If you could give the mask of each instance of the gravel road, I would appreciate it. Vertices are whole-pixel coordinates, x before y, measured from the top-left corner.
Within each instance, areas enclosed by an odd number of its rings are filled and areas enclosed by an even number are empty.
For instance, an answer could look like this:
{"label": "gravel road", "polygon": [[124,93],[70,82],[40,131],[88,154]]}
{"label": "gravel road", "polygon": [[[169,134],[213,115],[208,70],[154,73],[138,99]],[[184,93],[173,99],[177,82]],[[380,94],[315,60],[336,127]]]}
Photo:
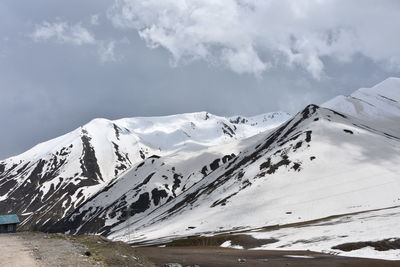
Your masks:
{"label": "gravel road", "polygon": [[41,266],[35,259],[33,252],[24,242],[23,240],[16,235],[10,234],[0,234],[0,261],[2,266],[13,267],[34,267]]}
{"label": "gravel road", "polygon": [[145,257],[138,253],[136,249],[123,242],[115,242],[99,236],[87,235],[74,236],[61,234],[48,234],[37,232],[19,232],[14,234],[0,234],[0,267],[90,267],[88,266],[103,267],[109,266],[116,267],[154,267],[156,266]]}
{"label": "gravel road", "polygon": [[17,234],[0,234],[0,260],[1,266],[8,267],[21,267],[25,266],[34,267],[42,267],[53,266],[58,267],[77,266],[81,267],[98,266],[104,266],[101,262],[97,262],[86,256],[81,252],[87,249],[78,244],[73,243],[63,239],[57,238],[50,238],[48,235],[36,233],[19,233]]}

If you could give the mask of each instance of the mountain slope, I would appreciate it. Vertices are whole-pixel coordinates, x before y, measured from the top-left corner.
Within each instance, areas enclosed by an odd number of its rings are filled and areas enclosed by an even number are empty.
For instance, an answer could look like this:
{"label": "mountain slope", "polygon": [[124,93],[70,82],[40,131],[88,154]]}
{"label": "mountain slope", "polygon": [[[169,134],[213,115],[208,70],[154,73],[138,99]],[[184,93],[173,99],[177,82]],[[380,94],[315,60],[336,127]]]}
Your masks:
{"label": "mountain slope", "polygon": [[180,151],[195,151],[204,149],[210,146],[228,143],[268,129],[286,120],[289,115],[282,112],[266,114],[260,118],[244,118],[251,123],[232,122],[227,118],[220,117],[204,112],[161,117],[141,118],[133,118],[111,121],[104,119],[96,119],[72,132],[60,137],[38,145],[21,155],[0,161],[0,213],[12,212],[21,215],[23,219],[21,226],[25,229],[42,230],[47,229],[92,196],[114,181],[134,165],[153,155],[163,156]]}
{"label": "mountain slope", "polygon": [[384,128],[389,134],[393,134],[399,136],[400,132],[400,127],[397,126],[400,124],[400,78],[389,78],[370,88],[361,88],[349,96],[338,96],[327,102],[321,105],[323,106],[365,121],[369,124],[371,124],[376,128]]}
{"label": "mountain slope", "polygon": [[[78,227],[80,232],[101,232],[105,235],[112,225],[118,224],[128,219],[139,218],[145,217],[153,211],[174,198],[188,189],[200,182],[219,167],[232,159],[250,142],[254,142],[259,139],[257,135],[243,141],[236,141],[223,145],[215,146],[197,151],[180,151],[162,157],[154,156],[147,159],[135,165],[117,180],[99,192],[75,211],[72,216],[78,217],[74,224]],[[64,230],[65,222],[63,219],[57,227],[61,228],[57,230]]]}
{"label": "mountain slope", "polygon": [[[261,248],[279,248],[303,249],[308,246],[320,251],[341,252],[336,249],[353,243],[378,244],[382,242],[397,243],[398,234],[393,223],[399,215],[400,201],[400,114],[399,79],[391,78],[371,88],[361,89],[348,97],[340,96],[320,106],[310,105],[281,125],[287,118],[287,114],[275,113],[248,118],[238,116],[222,118],[204,112],[163,117],[125,119],[114,121],[98,119],[79,129],[58,139],[47,142],[19,156],[0,162],[0,209],[26,213],[24,227],[58,232],[103,234],[113,239],[138,244],[158,244],[190,236],[241,232],[273,243],[263,244]],[[365,256],[365,251],[357,250],[350,255]],[[302,234],[292,234],[301,226]],[[341,226],[347,230],[345,235],[340,233]],[[371,227],[377,222],[382,228]],[[377,251],[375,257],[384,257]],[[395,254],[386,253],[390,259]],[[378,240],[379,235],[386,240]]]}
{"label": "mountain slope", "polygon": [[[71,232],[82,230],[73,226],[83,224],[93,216],[107,226],[102,228],[89,223],[83,232],[105,231],[111,238],[133,242],[160,242],[164,239],[208,233],[256,228],[270,225],[294,223],[345,213],[400,205],[399,193],[400,189],[399,172],[400,156],[400,138],[387,136],[383,133],[365,126],[360,121],[330,110],[311,105],[291,120],[269,134],[263,134],[250,140],[245,148],[237,155],[176,197],[148,213],[136,210],[142,194],[122,194],[118,197],[119,201],[99,204],[106,199],[102,193],[88,202],[65,222]],[[89,213],[94,207],[106,207],[101,214]],[[148,181],[156,185],[161,181],[157,179]],[[130,215],[124,214],[128,210],[132,211]]]}

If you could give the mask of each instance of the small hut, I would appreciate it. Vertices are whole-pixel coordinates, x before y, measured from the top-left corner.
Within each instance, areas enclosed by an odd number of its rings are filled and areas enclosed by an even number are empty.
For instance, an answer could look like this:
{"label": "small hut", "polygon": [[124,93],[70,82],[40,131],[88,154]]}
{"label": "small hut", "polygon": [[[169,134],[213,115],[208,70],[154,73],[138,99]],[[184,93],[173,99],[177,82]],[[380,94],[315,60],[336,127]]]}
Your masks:
{"label": "small hut", "polygon": [[18,216],[14,214],[9,214],[11,215],[0,215],[0,233],[15,233],[17,229],[17,226],[20,222]]}

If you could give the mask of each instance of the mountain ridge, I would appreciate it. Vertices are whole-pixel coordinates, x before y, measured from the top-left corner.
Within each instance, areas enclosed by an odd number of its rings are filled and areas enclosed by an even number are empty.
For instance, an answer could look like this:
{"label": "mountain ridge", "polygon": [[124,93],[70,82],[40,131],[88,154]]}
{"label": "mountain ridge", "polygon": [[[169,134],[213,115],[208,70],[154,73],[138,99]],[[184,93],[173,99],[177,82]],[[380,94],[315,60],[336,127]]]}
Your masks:
{"label": "mountain ridge", "polygon": [[268,129],[280,120],[284,121],[289,116],[282,112],[276,117],[271,119],[271,123],[264,121],[257,125],[237,124],[231,123],[228,118],[220,117],[205,112],[162,117],[140,118],[131,118],[112,121],[105,119],[95,119],[73,131],[57,138],[39,144],[21,155],[13,157],[0,161],[0,212],[7,213],[12,211],[22,215],[23,220],[21,227],[26,228],[45,229],[72,210],[131,168],[131,166],[153,155],[161,156],[182,150],[189,151],[196,151],[215,145],[242,139],[251,134]]}
{"label": "mountain ridge", "polygon": [[[391,78],[371,88],[359,89],[349,96],[339,96],[319,106],[310,104],[292,117],[280,111],[248,118],[241,116],[221,117],[205,112],[146,118],[131,118],[116,120],[96,119],[72,132],[63,139],[56,139],[42,146],[51,148],[49,153],[42,154],[34,150],[20,158],[14,157],[6,164],[0,160],[0,212],[12,211],[23,215],[22,228],[56,232],[102,234],[112,239],[138,244],[160,244],[189,236],[214,235],[223,232],[247,231],[248,235],[276,240],[276,244],[266,244],[262,246],[277,249],[281,247],[304,248],[304,244],[315,246],[315,250],[349,255],[336,249],[343,243],[352,243],[380,237],[388,239],[397,234],[389,217],[397,218],[397,210],[388,209],[400,205],[400,129],[396,123],[400,121],[400,78]],[[280,225],[303,224],[314,220],[361,213],[372,214],[364,216],[369,227],[359,227],[356,216],[334,223],[346,225],[339,229],[330,225],[331,236],[325,240],[295,240],[282,230],[255,234],[253,230]],[[379,257],[392,258],[395,252],[373,252]],[[315,236],[315,226],[307,228],[310,236]],[[373,225],[377,219],[382,227],[380,231]],[[351,255],[365,255],[360,250]],[[338,231],[348,232],[345,236]]]}

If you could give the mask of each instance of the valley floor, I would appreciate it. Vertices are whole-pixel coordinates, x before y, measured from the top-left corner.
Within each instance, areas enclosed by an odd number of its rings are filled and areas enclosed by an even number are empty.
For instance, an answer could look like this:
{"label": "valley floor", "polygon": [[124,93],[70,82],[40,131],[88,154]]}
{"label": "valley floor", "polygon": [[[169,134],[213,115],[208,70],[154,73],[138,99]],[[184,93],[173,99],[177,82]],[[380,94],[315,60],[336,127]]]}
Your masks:
{"label": "valley floor", "polygon": [[[25,232],[14,234],[0,234],[0,262],[2,267],[45,267],[49,266],[64,267],[68,266],[79,267],[99,266],[103,267],[110,266],[152,267],[159,266],[198,266],[202,267],[251,266],[299,266],[324,266],[328,267],[343,266],[356,267],[360,266],[367,267],[377,266],[384,267],[400,266],[400,261],[390,261],[349,257],[344,257],[308,251],[258,250],[249,250],[204,246],[151,247],[144,247],[134,248],[122,242],[115,242],[96,236],[72,236],[60,234],[51,234]],[[173,263],[181,265],[168,265],[168,263]]]}
{"label": "valley floor", "polygon": [[218,267],[239,266],[243,267],[248,266],[254,267],[263,266],[281,267],[279,266],[313,267],[321,266],[328,267],[344,266],[353,267],[391,267],[400,266],[400,262],[396,261],[389,261],[347,257],[343,257],[313,252],[307,251],[291,251],[257,250],[242,250],[225,248],[211,247],[143,247],[137,249],[140,253],[146,256],[158,266],[168,266],[167,263],[178,263],[182,266]]}

